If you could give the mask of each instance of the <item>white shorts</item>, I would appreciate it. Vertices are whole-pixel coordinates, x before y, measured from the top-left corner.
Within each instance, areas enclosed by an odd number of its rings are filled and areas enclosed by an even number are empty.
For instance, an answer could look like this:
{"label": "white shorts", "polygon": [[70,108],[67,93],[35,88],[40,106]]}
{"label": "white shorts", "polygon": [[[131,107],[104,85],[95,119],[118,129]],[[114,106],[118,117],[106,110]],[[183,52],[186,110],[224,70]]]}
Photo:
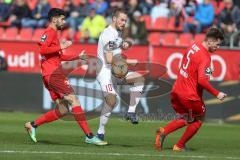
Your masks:
{"label": "white shorts", "polygon": [[[111,70],[111,69],[103,67],[102,67],[100,72],[99,72],[97,76],[97,80],[99,83],[101,87],[104,97],[109,94],[113,94],[118,95],[116,91],[117,89],[117,85],[121,85],[126,84],[124,80],[124,78],[118,78],[112,75]],[[128,72],[126,76],[130,75],[130,74],[134,72]]]}

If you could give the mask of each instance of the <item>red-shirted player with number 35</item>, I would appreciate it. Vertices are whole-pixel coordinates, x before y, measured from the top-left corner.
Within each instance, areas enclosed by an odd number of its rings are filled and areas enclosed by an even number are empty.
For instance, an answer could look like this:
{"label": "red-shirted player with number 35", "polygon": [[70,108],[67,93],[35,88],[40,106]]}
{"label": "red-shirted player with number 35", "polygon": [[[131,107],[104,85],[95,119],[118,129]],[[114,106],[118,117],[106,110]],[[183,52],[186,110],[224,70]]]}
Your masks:
{"label": "red-shirted player with number 35", "polygon": [[177,79],[174,84],[171,93],[170,97],[172,106],[179,118],[174,119],[163,128],[159,128],[156,133],[155,144],[156,149],[162,150],[164,140],[167,135],[187,125],[187,127],[184,133],[180,139],[177,144],[174,144],[173,151],[185,151],[185,145],[197,132],[201,126],[206,112],[204,103],[202,97],[203,89],[207,90],[210,93],[215,96],[222,101],[226,96],[226,94],[217,90],[210,85],[209,80],[212,73],[211,66],[211,60],[210,53],[214,53],[219,47],[221,42],[224,38],[222,33],[219,29],[215,28],[209,28],[206,34],[205,39],[201,44],[196,42],[191,45],[187,50],[182,60],[181,67],[179,71]]}
{"label": "red-shirted player with number 35", "polygon": [[85,52],[83,50],[80,54],[68,55],[70,54],[65,54],[61,51],[67,48],[72,45],[72,41],[67,41],[65,40],[60,42],[57,35],[57,31],[62,29],[64,25],[65,21],[65,14],[63,10],[56,8],[52,8],[48,14],[49,21],[49,25],[44,32],[41,38],[39,43],[41,58],[41,65],[43,82],[46,88],[48,89],[52,99],[56,104],[56,108],[47,112],[43,115],[39,117],[34,121],[25,123],[25,127],[32,141],[37,142],[36,137],[36,128],[42,124],[51,122],[57,120],[67,114],[70,109],[75,119],[78,124],[82,129],[86,136],[85,142],[97,145],[106,145],[107,143],[99,139],[93,135],[86,121],[85,114],[80,105],[80,103],[72,88],[69,84],[68,80],[62,69],[61,61],[70,61],[78,59],[87,59]]}

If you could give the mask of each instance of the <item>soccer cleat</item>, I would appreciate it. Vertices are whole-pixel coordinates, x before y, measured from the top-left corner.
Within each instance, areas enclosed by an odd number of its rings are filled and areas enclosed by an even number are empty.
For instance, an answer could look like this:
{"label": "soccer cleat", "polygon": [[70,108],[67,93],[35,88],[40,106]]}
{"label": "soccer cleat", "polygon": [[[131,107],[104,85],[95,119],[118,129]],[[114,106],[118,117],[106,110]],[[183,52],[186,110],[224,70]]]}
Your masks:
{"label": "soccer cleat", "polygon": [[164,128],[160,128],[156,131],[155,144],[155,148],[160,151],[163,149],[163,143],[166,136],[164,132]]}
{"label": "soccer cleat", "polygon": [[99,134],[99,133],[95,136],[98,138],[103,141],[104,139],[104,134]]}
{"label": "soccer cleat", "polygon": [[181,152],[186,151],[186,150],[185,146],[184,148],[181,148],[179,147],[175,144],[173,148],[173,151],[177,152]]}
{"label": "soccer cleat", "polygon": [[86,143],[90,144],[94,144],[98,146],[103,146],[108,144],[108,143],[99,139],[99,138],[95,136],[91,138],[86,137],[85,142]]}
{"label": "soccer cleat", "polygon": [[25,128],[28,133],[28,134],[30,137],[32,141],[36,143],[37,142],[36,135],[36,128],[33,127],[30,122],[26,122],[28,123],[25,123]]}
{"label": "soccer cleat", "polygon": [[132,124],[138,124],[138,118],[136,114],[137,113],[128,112],[127,114],[126,112],[125,118],[126,120],[130,120]]}

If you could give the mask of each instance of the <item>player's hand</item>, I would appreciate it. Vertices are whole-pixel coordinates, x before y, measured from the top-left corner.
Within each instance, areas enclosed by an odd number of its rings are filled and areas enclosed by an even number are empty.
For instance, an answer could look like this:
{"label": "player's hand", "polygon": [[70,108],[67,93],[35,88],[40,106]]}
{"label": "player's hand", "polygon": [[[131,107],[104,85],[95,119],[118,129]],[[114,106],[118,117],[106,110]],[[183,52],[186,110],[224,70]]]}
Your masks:
{"label": "player's hand", "polygon": [[72,41],[62,40],[60,43],[61,49],[65,49],[72,45]]}
{"label": "player's hand", "polygon": [[85,50],[82,50],[80,54],[79,53],[79,58],[82,60],[87,60],[88,59],[88,55],[86,54]]}
{"label": "player's hand", "polygon": [[122,43],[121,49],[122,48],[124,50],[125,50],[129,49],[132,45],[133,44],[132,40],[128,39],[129,40],[124,40]]}
{"label": "player's hand", "polygon": [[217,96],[218,99],[222,101],[224,100],[224,98],[228,95],[222,92],[219,92],[219,94]]}

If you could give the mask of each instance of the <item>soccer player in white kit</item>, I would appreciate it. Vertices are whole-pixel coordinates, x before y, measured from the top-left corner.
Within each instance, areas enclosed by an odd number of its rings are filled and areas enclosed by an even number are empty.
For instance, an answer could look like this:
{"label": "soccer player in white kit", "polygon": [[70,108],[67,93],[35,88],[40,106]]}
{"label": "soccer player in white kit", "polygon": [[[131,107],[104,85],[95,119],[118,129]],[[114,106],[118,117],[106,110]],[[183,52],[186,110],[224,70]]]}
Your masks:
{"label": "soccer player in white kit", "polygon": [[[112,111],[116,104],[117,100],[117,95],[116,91],[114,87],[117,82],[122,82],[125,84],[132,84],[130,91],[130,105],[127,113],[125,116],[126,119],[131,121],[132,124],[138,124],[138,119],[135,112],[136,107],[139,102],[144,85],[144,77],[140,74],[136,72],[128,72],[126,76],[120,79],[113,76],[111,72],[111,66],[113,59],[116,55],[121,55],[122,51],[128,49],[132,44],[128,41],[123,40],[122,33],[125,27],[128,17],[126,11],[122,9],[116,9],[113,13],[112,18],[112,22],[101,34],[99,38],[98,45],[98,53],[97,55],[103,66],[97,68],[101,68],[97,75],[97,79],[100,85],[104,95],[105,99],[105,103],[102,109],[100,120],[99,127],[97,135],[99,139],[104,139],[105,130],[105,126],[107,123]],[[138,60],[131,59],[126,59],[127,64],[132,65],[136,65]],[[107,50],[107,45],[110,49],[113,46],[119,46],[112,50]]]}

